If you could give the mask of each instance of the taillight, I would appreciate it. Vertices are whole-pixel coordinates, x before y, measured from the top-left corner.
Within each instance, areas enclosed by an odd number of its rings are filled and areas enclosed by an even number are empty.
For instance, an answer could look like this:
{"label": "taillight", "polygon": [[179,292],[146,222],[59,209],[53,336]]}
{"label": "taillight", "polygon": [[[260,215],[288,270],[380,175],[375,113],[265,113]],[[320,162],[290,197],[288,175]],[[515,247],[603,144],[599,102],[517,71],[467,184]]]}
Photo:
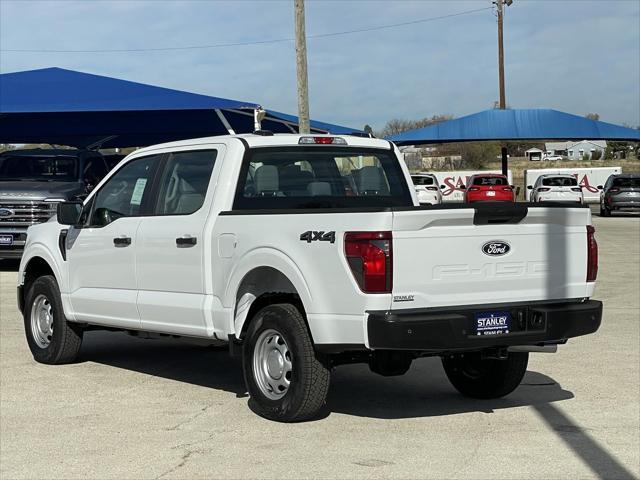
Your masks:
{"label": "taillight", "polygon": [[609,193],[613,193],[621,191],[620,190],[620,189],[616,187],[614,187],[609,189]]}
{"label": "taillight", "polygon": [[502,191],[511,192],[513,190],[512,187],[502,187]]}
{"label": "taillight", "polygon": [[587,227],[587,275],[586,282],[594,282],[596,279],[598,271],[598,246],[595,237],[595,228],[589,224]]}
{"label": "taillight", "polygon": [[470,187],[469,186],[468,191],[478,191],[481,189],[478,187]]}
{"label": "taillight", "polygon": [[538,192],[545,192],[550,191],[550,188],[544,187],[542,187],[537,189]]}
{"label": "taillight", "polygon": [[582,191],[581,187],[573,187],[572,186],[571,191],[577,192],[581,192]]}
{"label": "taillight", "polygon": [[428,190],[431,191],[438,191],[438,187],[433,186],[429,186],[425,188]]}
{"label": "taillight", "polygon": [[361,290],[366,293],[390,293],[392,289],[392,234],[389,230],[379,232],[346,232],[344,239],[345,256],[353,275]]}

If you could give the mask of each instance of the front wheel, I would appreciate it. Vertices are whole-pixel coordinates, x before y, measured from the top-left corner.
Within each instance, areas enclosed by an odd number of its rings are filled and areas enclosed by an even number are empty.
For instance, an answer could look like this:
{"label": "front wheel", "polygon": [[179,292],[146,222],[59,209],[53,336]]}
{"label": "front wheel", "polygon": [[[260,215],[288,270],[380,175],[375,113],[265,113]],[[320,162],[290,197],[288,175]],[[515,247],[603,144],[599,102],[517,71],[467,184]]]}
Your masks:
{"label": "front wheel", "polygon": [[510,352],[504,360],[482,358],[480,353],[474,352],[447,356],[442,359],[444,370],[452,385],[463,395],[474,398],[488,399],[502,397],[510,393],[518,387],[526,371],[528,362],[528,352]]}
{"label": "front wheel", "polygon": [[37,362],[47,364],[61,364],[74,362],[77,357],[82,343],[83,331],[81,327],[68,322],[64,314],[58,286],[54,277],[49,275],[37,278],[30,287],[25,298],[24,319],[25,332],[28,344],[34,358]]}
{"label": "front wheel", "polygon": [[260,310],[253,318],[245,339],[243,350],[243,368],[246,386],[250,396],[250,406],[258,414],[268,419],[284,422],[292,422],[308,420],[316,416],[325,404],[329,386],[330,373],[327,367],[317,356],[303,316],[294,305],[285,303],[270,305]]}

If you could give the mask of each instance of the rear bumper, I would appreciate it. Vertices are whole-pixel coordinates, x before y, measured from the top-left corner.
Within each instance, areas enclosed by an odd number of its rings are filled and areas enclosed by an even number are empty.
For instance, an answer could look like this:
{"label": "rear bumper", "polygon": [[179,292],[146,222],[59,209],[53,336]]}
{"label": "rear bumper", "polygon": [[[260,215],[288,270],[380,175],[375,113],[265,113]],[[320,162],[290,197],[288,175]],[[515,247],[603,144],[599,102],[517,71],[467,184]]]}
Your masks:
{"label": "rear bumper", "polygon": [[562,202],[575,203],[582,204],[584,199],[580,196],[551,194],[544,195],[546,194],[539,194],[536,199],[537,202]]}
{"label": "rear bumper", "polygon": [[619,199],[612,198],[609,203],[609,207],[612,208],[638,209],[640,209],[640,199],[636,200],[623,199]]}
{"label": "rear bumper", "polygon": [[[523,305],[519,304],[484,305],[464,308],[399,312],[369,312],[368,323],[368,339],[370,349],[392,349],[440,352],[467,350],[479,350],[487,348],[562,343],[570,338],[592,333],[598,330],[602,316],[602,302],[593,300],[583,302]],[[476,312],[491,310],[510,311],[512,320],[512,333],[498,335],[478,336],[474,333]]]}

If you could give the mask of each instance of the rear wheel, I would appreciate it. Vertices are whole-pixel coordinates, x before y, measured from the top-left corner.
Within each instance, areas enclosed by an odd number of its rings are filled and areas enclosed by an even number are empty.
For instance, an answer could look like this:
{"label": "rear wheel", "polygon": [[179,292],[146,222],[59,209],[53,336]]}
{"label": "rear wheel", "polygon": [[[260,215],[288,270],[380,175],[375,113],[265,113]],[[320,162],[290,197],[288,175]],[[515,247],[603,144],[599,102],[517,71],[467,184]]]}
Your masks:
{"label": "rear wheel", "polygon": [[601,203],[600,208],[600,216],[603,217],[607,217],[611,216],[611,210]]}
{"label": "rear wheel", "polygon": [[328,391],[330,374],[328,369],[317,356],[304,319],[299,310],[293,304],[274,304],[261,309],[254,317],[247,333],[243,348],[243,366],[245,381],[250,397],[250,406],[258,414],[269,419],[284,422],[292,422],[308,420],[316,416],[325,404]]}
{"label": "rear wheel", "polygon": [[35,360],[45,364],[58,364],[71,363],[76,359],[81,347],[83,332],[81,327],[68,322],[64,315],[57,282],[54,277],[49,275],[40,277],[33,282],[29,289],[25,300],[24,317],[25,332],[28,344]]}
{"label": "rear wheel", "polygon": [[518,387],[526,371],[528,362],[528,352],[511,352],[505,360],[482,358],[480,353],[469,353],[447,356],[442,359],[445,372],[453,386],[462,394],[469,397],[486,399],[502,397],[510,393]]}

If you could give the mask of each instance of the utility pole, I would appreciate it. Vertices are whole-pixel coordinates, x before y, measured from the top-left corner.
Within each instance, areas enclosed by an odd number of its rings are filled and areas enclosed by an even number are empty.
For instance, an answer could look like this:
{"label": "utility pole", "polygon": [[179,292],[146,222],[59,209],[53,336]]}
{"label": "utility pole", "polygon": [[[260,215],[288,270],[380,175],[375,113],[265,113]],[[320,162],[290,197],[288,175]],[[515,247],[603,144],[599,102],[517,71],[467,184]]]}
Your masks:
{"label": "utility pole", "polygon": [[[498,35],[498,53],[499,75],[499,93],[500,95],[499,108],[503,110],[506,109],[505,80],[504,79],[504,58],[503,35],[503,24],[504,4],[504,0],[496,0],[495,3],[497,7]],[[507,176],[508,166],[507,146],[503,143],[501,147],[502,167],[502,174]],[[511,5],[511,1],[507,1],[507,5]]]}
{"label": "utility pole", "polygon": [[295,16],[295,37],[297,77],[298,106],[299,128],[299,133],[310,133],[309,109],[308,90],[307,56],[305,26],[304,0],[294,0]]}

